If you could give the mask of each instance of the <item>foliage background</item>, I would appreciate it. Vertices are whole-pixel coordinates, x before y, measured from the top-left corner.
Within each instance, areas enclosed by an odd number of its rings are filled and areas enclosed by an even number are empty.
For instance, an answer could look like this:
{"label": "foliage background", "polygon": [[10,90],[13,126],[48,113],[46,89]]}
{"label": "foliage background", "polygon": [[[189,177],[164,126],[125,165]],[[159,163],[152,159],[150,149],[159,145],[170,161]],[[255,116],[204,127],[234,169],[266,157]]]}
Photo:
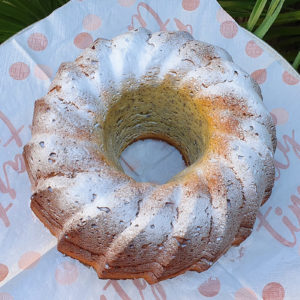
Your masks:
{"label": "foliage background", "polygon": [[[239,24],[267,42],[292,64],[295,69],[299,71],[300,63],[300,0],[220,0],[219,3]],[[0,0],[0,43],[1,43],[19,31],[31,24],[49,15],[52,11],[68,2],[70,0]]]}

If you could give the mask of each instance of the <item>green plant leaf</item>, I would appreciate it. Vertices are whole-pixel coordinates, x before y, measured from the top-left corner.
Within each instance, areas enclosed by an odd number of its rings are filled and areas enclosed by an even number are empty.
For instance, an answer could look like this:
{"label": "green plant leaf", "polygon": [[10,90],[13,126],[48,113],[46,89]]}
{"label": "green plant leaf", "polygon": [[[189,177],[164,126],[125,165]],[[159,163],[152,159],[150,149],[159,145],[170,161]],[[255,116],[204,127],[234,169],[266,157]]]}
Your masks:
{"label": "green plant leaf", "polygon": [[[300,21],[300,10],[299,11],[295,11],[283,13],[279,14],[274,24],[279,25]],[[300,33],[300,25],[299,27],[299,35]]]}
{"label": "green plant leaf", "polygon": [[12,35],[24,28],[37,21],[47,16],[55,9],[59,7],[70,0],[0,0],[0,43],[4,41]]}
{"label": "green plant leaf", "polygon": [[280,1],[281,0],[272,0],[270,5],[269,6],[266,16],[267,18],[273,15]]}
{"label": "green plant leaf", "polygon": [[267,18],[267,15],[259,27],[255,30],[254,34],[258,36],[258,37],[262,39],[265,35],[276,19],[279,14],[285,0],[280,0],[280,1],[272,15],[268,16]]}
{"label": "green plant leaf", "polygon": [[223,0],[225,1],[218,1],[222,7],[226,10],[229,10],[231,13],[231,9],[235,9],[242,10],[246,11],[250,13],[251,9],[252,11],[253,3],[250,2],[252,1],[240,1],[242,0],[234,1],[229,1]]}
{"label": "green plant leaf", "polygon": [[300,51],[299,51],[293,63],[293,67],[297,70],[299,68],[300,64]]}
{"label": "green plant leaf", "polygon": [[252,31],[258,20],[267,2],[267,0],[257,0],[249,18],[247,25],[247,29],[250,31]]}
{"label": "green plant leaf", "polygon": [[21,10],[15,8],[17,7],[8,4],[6,3],[0,2],[0,17],[2,20],[2,17],[8,17],[15,20],[20,23],[27,24],[27,23],[33,21],[31,20],[33,19]]}

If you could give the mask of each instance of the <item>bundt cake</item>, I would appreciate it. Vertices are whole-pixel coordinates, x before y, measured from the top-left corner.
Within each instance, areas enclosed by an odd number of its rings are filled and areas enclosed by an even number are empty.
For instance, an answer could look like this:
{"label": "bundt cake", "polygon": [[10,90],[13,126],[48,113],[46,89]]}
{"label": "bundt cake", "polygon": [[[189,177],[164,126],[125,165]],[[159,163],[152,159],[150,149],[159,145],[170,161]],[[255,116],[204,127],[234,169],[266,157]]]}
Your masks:
{"label": "bundt cake", "polygon": [[[251,232],[260,205],[269,198],[274,182],[273,156],[276,145],[275,127],[269,114],[263,104],[260,89],[251,77],[235,64],[228,53],[221,48],[195,40],[188,32],[160,32],[152,34],[142,27],[109,40],[99,38],[73,62],[62,64],[46,96],[35,102],[31,140],[24,148],[24,156],[28,173],[32,186],[31,209],[58,240],[58,250],[94,268],[100,278],[120,279],[143,278],[151,283],[172,277],[190,270],[201,272],[207,269],[233,245],[239,245]],[[124,173],[119,162],[120,153],[133,141],[143,138],[158,138],[171,143],[179,149],[189,166],[164,184],[135,181]]]}

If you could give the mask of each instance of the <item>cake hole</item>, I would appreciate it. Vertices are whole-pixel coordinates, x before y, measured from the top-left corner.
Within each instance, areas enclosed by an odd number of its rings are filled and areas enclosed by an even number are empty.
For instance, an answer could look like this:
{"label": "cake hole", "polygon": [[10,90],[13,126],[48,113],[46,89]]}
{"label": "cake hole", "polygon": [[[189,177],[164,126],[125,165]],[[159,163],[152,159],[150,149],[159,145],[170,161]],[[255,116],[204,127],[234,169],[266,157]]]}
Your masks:
{"label": "cake hole", "polygon": [[41,148],[44,148],[45,146],[44,140],[43,142],[42,140],[39,144]]}
{"label": "cake hole", "polygon": [[92,134],[98,135],[99,145],[105,156],[118,170],[122,171],[139,182],[151,182],[157,184],[163,184],[179,177],[189,171],[188,167],[201,159],[208,147],[209,133],[208,123],[203,108],[195,98],[195,94],[190,86],[174,88],[175,79],[163,81],[160,85],[145,83],[139,85],[135,82],[114,95],[110,102],[114,103],[108,109],[104,123],[101,118],[94,121],[104,124]]}
{"label": "cake hole", "polygon": [[126,174],[138,182],[150,182],[158,184],[163,184],[169,181],[174,176],[186,168],[186,164],[180,152],[176,148],[164,141],[151,139],[147,139],[143,140],[140,140],[129,145],[122,153],[119,160],[122,167],[125,173]]}

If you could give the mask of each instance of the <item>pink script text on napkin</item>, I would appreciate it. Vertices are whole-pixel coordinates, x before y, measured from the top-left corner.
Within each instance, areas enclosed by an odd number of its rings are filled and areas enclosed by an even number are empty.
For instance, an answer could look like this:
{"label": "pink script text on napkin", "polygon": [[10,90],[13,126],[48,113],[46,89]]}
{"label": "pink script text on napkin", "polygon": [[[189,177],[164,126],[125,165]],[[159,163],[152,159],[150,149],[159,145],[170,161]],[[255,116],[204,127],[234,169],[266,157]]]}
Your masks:
{"label": "pink script text on napkin", "polygon": [[[293,247],[296,245],[297,241],[296,233],[300,232],[300,228],[296,227],[292,222],[286,215],[282,216],[283,211],[280,207],[276,207],[274,211],[277,216],[281,218],[282,223],[286,226],[291,233],[293,240],[291,241],[287,238],[277,232],[267,219],[268,216],[272,210],[271,205],[263,215],[260,211],[257,216],[260,221],[258,225],[257,230],[258,232],[263,226],[269,234],[281,244],[287,247]],[[281,162],[277,160],[274,160],[277,175],[275,179],[277,181],[280,177],[280,170],[287,170],[290,166],[290,161],[289,154],[293,153],[290,150],[292,149],[296,157],[300,159],[300,144],[296,141],[295,136],[295,132],[293,129],[292,132],[291,137],[285,134],[282,136],[283,142],[277,141],[277,151],[280,151],[283,155],[286,161],[285,162]],[[287,206],[295,216],[300,226],[300,198],[293,193],[290,197],[292,204]],[[300,186],[296,188],[300,196]]]}
{"label": "pink script text on napkin", "polygon": [[[15,190],[11,187],[10,182],[7,171],[7,167],[11,167],[15,171],[18,173],[22,173],[25,172],[25,165],[22,154],[15,154],[14,159],[3,162],[2,168],[4,173],[4,179],[0,178],[0,193],[8,193],[11,199],[16,199],[16,194]],[[23,144],[21,139],[19,135],[24,127],[24,124],[17,130],[12,123],[4,113],[0,111],[0,119],[6,126],[10,130],[11,136],[3,145],[4,148],[8,146],[12,141],[15,141],[16,145],[20,148]],[[0,217],[7,228],[10,224],[7,214],[7,211],[12,207],[13,203],[9,203],[5,208],[0,202]]]}
{"label": "pink script text on napkin", "polygon": [[[144,296],[143,291],[148,286],[150,286],[152,292],[156,300],[166,300],[166,293],[163,287],[160,283],[157,283],[153,285],[149,285],[144,281],[140,279],[134,279],[132,282],[136,288],[137,288],[142,300],[145,300]],[[131,299],[125,291],[117,280],[109,280],[106,284],[103,289],[105,291],[110,286],[112,286],[115,291],[120,297],[123,300],[131,300]]]}
{"label": "pink script text on napkin", "polygon": [[[131,30],[135,28],[134,25],[134,19],[135,19],[139,22],[142,27],[146,28],[147,24],[145,20],[142,15],[141,8],[143,8],[149,13],[153,16],[154,19],[157,23],[158,24],[161,31],[167,31],[167,26],[170,20],[171,19],[167,19],[164,23],[162,20],[159,16],[157,12],[156,12],[147,4],[143,2],[140,2],[137,6],[137,14],[133,15],[132,18],[131,24],[128,26],[128,30]],[[178,29],[179,30],[186,31],[192,34],[193,33],[193,29],[191,25],[187,24],[188,25],[184,25],[179,19],[175,18],[174,19],[175,23]]]}

